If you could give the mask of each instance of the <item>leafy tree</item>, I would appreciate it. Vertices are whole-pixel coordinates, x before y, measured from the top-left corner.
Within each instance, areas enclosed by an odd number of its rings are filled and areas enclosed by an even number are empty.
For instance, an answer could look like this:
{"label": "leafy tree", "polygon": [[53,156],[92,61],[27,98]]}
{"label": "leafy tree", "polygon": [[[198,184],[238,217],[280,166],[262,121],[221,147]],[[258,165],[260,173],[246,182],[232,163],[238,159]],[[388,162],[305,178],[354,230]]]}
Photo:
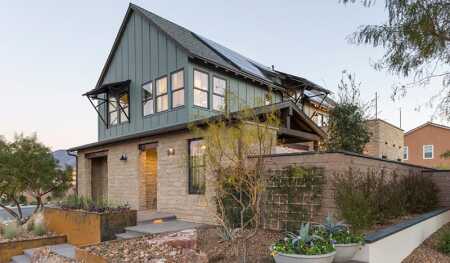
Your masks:
{"label": "leafy tree", "polygon": [[[450,2],[446,0],[385,0],[385,6],[388,16],[388,20],[382,24],[361,26],[350,38],[352,43],[371,45],[375,47],[381,46],[386,49],[384,56],[374,65],[376,69],[385,69],[390,72],[405,77],[413,77],[413,82],[394,85],[393,97],[406,95],[406,89],[414,87],[426,87],[432,79],[442,79],[442,89],[430,98],[429,104],[434,105],[436,101],[436,110],[448,119],[450,119],[450,14]],[[375,4],[375,0],[360,0],[366,7]],[[358,1],[356,0],[341,0],[345,3]]]}
{"label": "leafy tree", "polygon": [[22,213],[19,200],[21,195],[25,193],[29,194],[35,199],[37,204],[34,213],[40,211],[43,207],[43,197],[50,193],[65,191],[70,187],[72,170],[70,169],[60,169],[49,148],[38,142],[36,136],[26,137],[22,135],[17,135],[13,142],[8,143],[2,140],[0,144],[0,195],[5,202],[11,203],[17,208],[17,212],[7,207],[4,203],[0,204],[1,207],[10,214],[21,224],[26,223],[29,218],[25,218]]}
{"label": "leafy tree", "polygon": [[338,95],[339,97],[336,106],[330,110],[329,121],[327,129],[328,133],[328,137],[325,143],[325,146],[328,151],[348,151],[358,153],[362,153],[365,145],[369,142],[370,137],[368,128],[366,123],[367,117],[365,113],[367,108],[368,107],[360,102],[360,93],[359,89],[360,83],[357,83],[354,76],[344,71],[342,79],[338,85],[339,91]]}
{"label": "leafy tree", "polygon": [[270,154],[276,143],[276,129],[280,123],[278,116],[275,112],[269,112],[263,116],[256,114],[255,110],[248,108],[236,113],[225,113],[223,119],[208,121],[205,127],[191,126],[193,133],[204,140],[204,154],[207,171],[214,176],[214,183],[210,189],[214,189],[215,193],[214,207],[216,211],[216,219],[220,226],[223,239],[236,240],[240,257],[246,262],[248,240],[253,237],[261,227],[263,193],[266,186],[264,155]]}

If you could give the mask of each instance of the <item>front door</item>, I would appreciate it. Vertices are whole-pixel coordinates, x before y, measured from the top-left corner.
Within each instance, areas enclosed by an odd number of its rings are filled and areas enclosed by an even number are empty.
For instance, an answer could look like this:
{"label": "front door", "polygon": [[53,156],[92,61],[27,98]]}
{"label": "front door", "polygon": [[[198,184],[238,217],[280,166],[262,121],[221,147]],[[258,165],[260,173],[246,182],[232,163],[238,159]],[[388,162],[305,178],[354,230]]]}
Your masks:
{"label": "front door", "polygon": [[96,158],[91,158],[91,196],[93,201],[98,203],[99,202],[107,202],[107,188],[108,178],[107,157],[100,157]]}
{"label": "front door", "polygon": [[150,149],[145,149],[142,153],[142,180],[143,186],[141,189],[143,197],[141,204],[141,209],[148,210],[156,210],[157,206],[157,148],[152,148]]}

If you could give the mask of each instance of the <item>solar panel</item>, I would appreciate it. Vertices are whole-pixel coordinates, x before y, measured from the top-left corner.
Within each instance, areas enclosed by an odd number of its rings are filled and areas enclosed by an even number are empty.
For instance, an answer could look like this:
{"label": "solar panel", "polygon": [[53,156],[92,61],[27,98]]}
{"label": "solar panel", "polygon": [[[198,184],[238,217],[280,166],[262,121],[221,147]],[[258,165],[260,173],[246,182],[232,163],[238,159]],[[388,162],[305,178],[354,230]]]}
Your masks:
{"label": "solar panel", "polygon": [[324,98],[325,95],[321,93],[317,93],[309,90],[304,90],[304,94],[311,100],[317,103],[322,103],[322,105],[326,106],[331,107],[331,106]]}
{"label": "solar panel", "polygon": [[[258,67],[253,64],[250,60],[236,52],[225,47],[213,41],[201,36],[196,33],[196,36],[220,54],[228,59],[236,65],[242,70],[246,72],[261,78],[265,80],[270,81],[261,71]],[[268,67],[263,66],[267,69]]]}

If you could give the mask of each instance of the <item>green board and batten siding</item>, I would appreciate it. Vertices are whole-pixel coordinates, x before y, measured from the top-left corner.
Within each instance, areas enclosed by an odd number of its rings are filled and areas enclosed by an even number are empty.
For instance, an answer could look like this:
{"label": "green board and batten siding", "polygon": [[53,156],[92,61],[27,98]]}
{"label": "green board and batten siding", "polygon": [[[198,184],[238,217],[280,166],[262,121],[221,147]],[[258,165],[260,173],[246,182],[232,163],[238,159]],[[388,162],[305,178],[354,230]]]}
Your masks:
{"label": "green board and batten siding", "polygon": [[[102,84],[110,83],[131,79],[130,94],[130,122],[120,124],[107,128],[99,118],[98,135],[99,141],[184,123],[197,118],[210,116],[217,113],[210,110],[200,108],[193,106],[193,70],[197,68],[209,73],[209,87],[212,91],[212,76],[216,75],[227,80],[228,89],[231,94],[228,104],[232,112],[239,109],[239,105],[256,106],[264,101],[265,94],[268,92],[266,88],[260,87],[248,81],[228,76],[190,62],[187,53],[170,38],[138,13],[133,13],[128,21],[117,48],[114,53]],[[144,117],[142,111],[142,94],[141,87],[144,82],[153,81],[163,76],[168,76],[169,82],[169,111],[157,113]],[[170,74],[180,69],[184,69],[185,91],[185,106],[171,110]],[[280,101],[282,97],[275,95],[274,102]],[[102,111],[106,119],[106,107],[102,107]],[[212,92],[210,92],[210,102],[212,102]],[[233,98],[238,96],[239,99]]]}
{"label": "green board and batten siding", "polygon": [[[159,113],[143,117],[142,108],[142,100],[141,87],[143,83],[154,80],[182,68],[187,68],[188,60],[186,53],[174,44],[165,34],[149,23],[139,14],[133,13],[128,22],[104,79],[103,84],[131,79],[130,94],[130,122],[117,125],[107,128],[102,121],[99,122],[99,140],[102,140],[134,133],[173,125],[186,122],[188,118],[186,107]],[[169,103],[171,99],[171,95],[169,92]],[[103,109],[104,114],[106,115],[106,109]]]}

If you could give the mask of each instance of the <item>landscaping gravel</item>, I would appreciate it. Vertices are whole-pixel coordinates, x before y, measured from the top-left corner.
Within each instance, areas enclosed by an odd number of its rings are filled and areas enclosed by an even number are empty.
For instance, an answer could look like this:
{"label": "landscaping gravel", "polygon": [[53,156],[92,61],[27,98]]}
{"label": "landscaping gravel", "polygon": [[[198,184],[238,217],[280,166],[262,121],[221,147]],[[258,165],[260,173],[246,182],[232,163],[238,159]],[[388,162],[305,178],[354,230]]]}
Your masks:
{"label": "landscaping gravel", "polygon": [[445,231],[450,231],[450,223],[448,223],[435,233],[428,238],[424,243],[413,251],[402,263],[445,263],[450,262],[450,256],[444,254],[438,251],[437,248],[440,237]]}

